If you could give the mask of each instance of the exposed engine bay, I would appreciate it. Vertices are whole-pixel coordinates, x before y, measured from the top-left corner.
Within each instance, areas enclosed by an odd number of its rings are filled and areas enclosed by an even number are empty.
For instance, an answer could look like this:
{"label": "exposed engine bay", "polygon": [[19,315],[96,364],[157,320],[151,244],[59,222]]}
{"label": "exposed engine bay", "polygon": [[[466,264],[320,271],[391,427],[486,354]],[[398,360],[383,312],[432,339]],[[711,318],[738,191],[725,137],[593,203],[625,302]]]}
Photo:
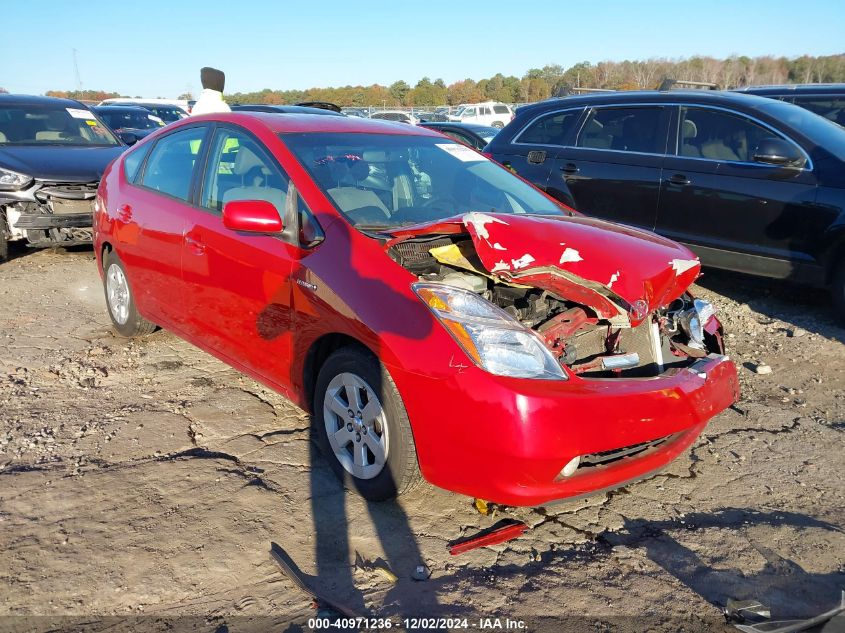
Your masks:
{"label": "exposed engine bay", "polygon": [[673,368],[682,368],[711,353],[722,354],[724,350],[720,328],[712,305],[685,292],[668,305],[643,316],[635,325],[608,318],[589,306],[545,289],[523,284],[489,273],[479,259],[469,235],[431,235],[407,239],[389,246],[388,252],[393,259],[423,281],[441,283],[478,294],[536,333],[558,361],[572,373],[597,378],[657,376]]}

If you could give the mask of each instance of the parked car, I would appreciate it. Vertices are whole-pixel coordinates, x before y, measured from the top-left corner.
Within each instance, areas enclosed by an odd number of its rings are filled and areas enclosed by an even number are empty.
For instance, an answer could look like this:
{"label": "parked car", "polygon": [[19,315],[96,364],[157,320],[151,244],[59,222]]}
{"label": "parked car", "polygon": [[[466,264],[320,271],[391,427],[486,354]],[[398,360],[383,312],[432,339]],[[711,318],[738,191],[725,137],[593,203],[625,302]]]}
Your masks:
{"label": "parked car", "polygon": [[502,128],[510,122],[514,118],[514,113],[510,106],[505,104],[490,101],[492,102],[473,104],[464,104],[458,107],[455,111],[448,115],[448,120],[454,122],[473,123],[495,127]]}
{"label": "parked car", "polygon": [[369,118],[369,113],[367,109],[361,108],[343,108],[342,112],[348,116],[352,116],[362,118]]}
{"label": "parked car", "polygon": [[[145,108],[126,106],[96,106],[91,109],[108,125],[111,130],[120,135],[126,135],[131,134],[137,140],[146,136],[165,125],[163,120]],[[130,144],[136,142],[127,136],[120,136]]]}
{"label": "parked car", "polygon": [[800,106],[824,117],[840,125],[845,127],[845,84],[789,84],[785,85],[754,86],[735,89],[739,92],[777,99]]}
{"label": "parked car", "polygon": [[497,136],[484,151],[566,204],[584,213],[651,230],[692,247],[704,265],[831,288],[836,306],[845,314],[845,129],[794,105],[760,97],[730,92],[696,90],[663,92],[622,92],[604,95],[574,96],[540,103],[520,110],[515,120]]}
{"label": "parked car", "polygon": [[34,247],[65,246],[91,242],[92,211],[98,182],[107,164],[127,148],[92,111],[78,101],[46,97],[0,94],[0,262],[8,256],[8,242],[22,240]]}
{"label": "parked car", "polygon": [[376,119],[389,121],[406,123],[412,125],[416,125],[420,122],[414,115],[404,111],[394,110],[384,110],[382,111],[375,112],[370,115],[370,119]]}
{"label": "parked car", "polygon": [[307,114],[337,116],[345,116],[342,114],[328,109],[295,105],[254,104],[239,104],[230,106],[232,111],[253,112],[278,113],[291,114]]}
{"label": "parked car", "polygon": [[484,148],[496,135],[501,130],[498,128],[474,124],[447,122],[447,123],[423,121],[418,125],[438,131],[453,138],[458,141],[475,149],[480,150]]}
{"label": "parked car", "polygon": [[153,100],[136,100],[108,99],[101,102],[98,106],[121,106],[142,107],[148,110],[161,119],[167,124],[181,120],[189,116],[187,101],[185,106],[177,105],[166,100],[159,101]]}
{"label": "parked car", "polygon": [[162,325],[313,412],[316,437],[338,476],[370,500],[386,499],[413,487],[421,476],[442,488],[511,505],[534,505],[614,487],[657,470],[690,446],[710,419],[737,399],[736,370],[723,353],[723,334],[712,305],[688,294],[700,265],[688,249],[659,236],[576,214],[480,154],[423,128],[353,118],[228,114],[180,122],[140,142],[109,167],[99,189],[95,249],[113,328],[124,336],[143,335]]}

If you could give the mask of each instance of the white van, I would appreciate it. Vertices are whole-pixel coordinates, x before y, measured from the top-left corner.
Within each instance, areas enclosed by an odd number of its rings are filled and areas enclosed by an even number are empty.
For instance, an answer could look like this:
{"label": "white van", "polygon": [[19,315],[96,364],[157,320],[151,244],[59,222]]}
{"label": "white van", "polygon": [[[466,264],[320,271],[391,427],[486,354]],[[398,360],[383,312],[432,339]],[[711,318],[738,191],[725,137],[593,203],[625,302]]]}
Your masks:
{"label": "white van", "polygon": [[468,123],[473,123],[501,128],[508,124],[514,118],[514,113],[510,106],[502,103],[490,101],[488,102],[473,104],[462,104],[452,113],[448,117],[450,121]]}

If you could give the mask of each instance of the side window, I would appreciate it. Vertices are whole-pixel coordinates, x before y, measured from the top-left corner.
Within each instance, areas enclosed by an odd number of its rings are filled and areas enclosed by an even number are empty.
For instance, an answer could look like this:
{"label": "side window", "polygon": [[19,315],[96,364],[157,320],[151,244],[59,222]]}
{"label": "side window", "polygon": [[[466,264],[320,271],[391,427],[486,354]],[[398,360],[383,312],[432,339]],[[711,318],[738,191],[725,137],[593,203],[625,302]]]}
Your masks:
{"label": "side window", "polygon": [[261,144],[245,133],[233,129],[223,128],[217,131],[212,142],[200,203],[202,207],[221,213],[224,204],[232,200],[264,200],[273,203],[280,214],[284,214],[289,180],[270,159],[267,152]]}
{"label": "side window", "polygon": [[577,147],[597,149],[606,149],[635,152],[661,154],[665,151],[663,140],[660,136],[660,124],[662,109],[658,107],[627,107],[623,108],[606,108],[594,110],[579,133]]}
{"label": "side window", "polygon": [[308,247],[315,245],[323,239],[323,231],[288,178],[270,157],[269,153],[262,144],[246,133],[234,129],[222,128],[217,130],[212,142],[201,195],[201,206],[220,214],[225,203],[234,200],[264,200],[272,203],[286,223],[298,222],[298,239],[301,246]]}
{"label": "side window", "polygon": [[129,151],[125,156],[123,165],[125,178],[130,182],[134,183],[144,159],[149,152],[151,145],[148,144]]}
{"label": "side window", "polygon": [[146,187],[159,191],[185,201],[189,200],[191,181],[195,162],[200,152],[203,139],[206,133],[206,126],[201,126],[179,131],[161,138],[151,150],[144,173],[142,184]]}
{"label": "side window", "polygon": [[476,114],[476,109],[474,108],[466,108],[462,114],[463,117],[468,117],[475,116]]}
{"label": "side window", "polygon": [[706,108],[682,107],[680,113],[680,121],[678,145],[678,154],[687,157],[697,157],[714,160],[752,162],[755,149],[762,140],[777,137],[773,132],[741,115]]}
{"label": "side window", "polygon": [[494,112],[498,114],[508,114],[509,112],[507,106],[501,105],[495,105],[493,108]]}
{"label": "side window", "polygon": [[536,144],[563,145],[567,136],[578,118],[581,110],[572,110],[570,111],[550,113],[538,119],[527,127],[516,139],[517,143]]}

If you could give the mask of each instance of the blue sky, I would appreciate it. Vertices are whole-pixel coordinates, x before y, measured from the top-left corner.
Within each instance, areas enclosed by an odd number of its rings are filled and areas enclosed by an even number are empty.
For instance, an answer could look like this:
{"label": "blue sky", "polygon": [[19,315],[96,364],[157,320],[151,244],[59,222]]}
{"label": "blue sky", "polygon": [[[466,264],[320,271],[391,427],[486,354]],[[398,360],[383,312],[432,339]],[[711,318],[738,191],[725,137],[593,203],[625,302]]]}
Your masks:
{"label": "blue sky", "polygon": [[368,0],[315,0],[308,2],[257,0],[220,1],[174,0],[166,3],[117,0],[105,3],[80,3],[57,0],[10,0],[3,5],[0,44],[0,85],[12,92],[38,94],[50,89],[75,89],[73,55],[75,47],[83,89],[113,90],[130,95],[174,97],[187,90],[200,91],[199,69],[206,64],[223,69],[227,76],[226,92],[381,83],[387,85],[400,78],[413,84],[423,76],[441,77],[448,83],[467,78],[480,79],[499,72],[522,76],[527,69],[553,63],[566,67],[581,61],[687,57],[698,54],[724,57],[732,54],[800,56],[845,53],[845,0],[733,0],[644,0],[568,1],[426,0],[419,2]]}

